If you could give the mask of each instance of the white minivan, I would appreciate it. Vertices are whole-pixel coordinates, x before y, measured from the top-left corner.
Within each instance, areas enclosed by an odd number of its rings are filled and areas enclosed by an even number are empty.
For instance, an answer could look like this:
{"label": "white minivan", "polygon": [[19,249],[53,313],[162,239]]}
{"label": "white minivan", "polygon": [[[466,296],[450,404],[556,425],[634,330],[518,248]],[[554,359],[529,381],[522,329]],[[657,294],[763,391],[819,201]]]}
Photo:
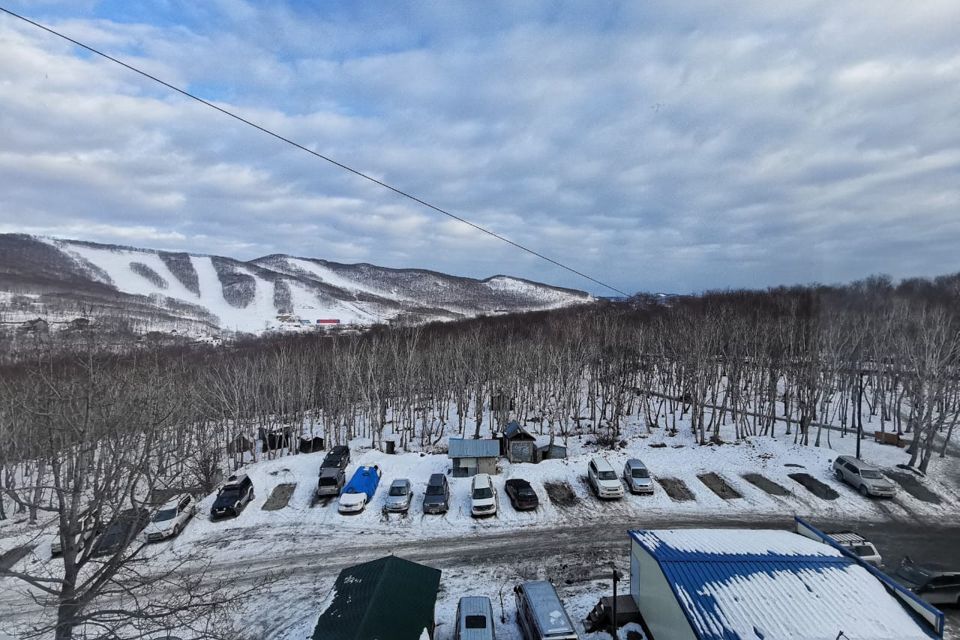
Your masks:
{"label": "white minivan", "polygon": [[609,499],[620,499],[624,497],[624,488],[617,473],[612,465],[605,459],[598,457],[593,457],[588,466],[588,482],[598,498]]}
{"label": "white minivan", "polygon": [[471,486],[471,516],[476,517],[494,515],[497,513],[498,500],[496,488],[493,485],[492,480],[489,474],[481,473],[474,476]]}

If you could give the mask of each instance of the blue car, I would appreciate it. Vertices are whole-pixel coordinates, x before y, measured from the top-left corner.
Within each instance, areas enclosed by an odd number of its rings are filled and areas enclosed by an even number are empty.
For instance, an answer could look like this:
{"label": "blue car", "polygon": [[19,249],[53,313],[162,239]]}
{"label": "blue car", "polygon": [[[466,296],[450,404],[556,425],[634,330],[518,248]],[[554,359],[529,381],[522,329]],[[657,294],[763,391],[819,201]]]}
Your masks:
{"label": "blue car", "polygon": [[360,513],[373,497],[378,487],[381,476],[381,472],[378,466],[363,466],[358,468],[341,493],[338,502],[338,510],[342,513]]}

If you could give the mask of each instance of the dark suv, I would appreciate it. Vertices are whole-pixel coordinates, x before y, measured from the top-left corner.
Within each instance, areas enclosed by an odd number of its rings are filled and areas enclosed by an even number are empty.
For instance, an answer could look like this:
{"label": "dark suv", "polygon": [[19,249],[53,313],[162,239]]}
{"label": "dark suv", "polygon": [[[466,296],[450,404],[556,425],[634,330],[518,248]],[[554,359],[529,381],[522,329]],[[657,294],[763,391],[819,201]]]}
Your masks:
{"label": "dark suv", "polygon": [[211,508],[211,519],[229,516],[237,516],[254,497],[254,489],[251,481],[247,475],[243,474],[231,475],[227,482],[219,491],[216,499]]}
{"label": "dark suv", "polygon": [[122,510],[107,527],[102,536],[97,539],[93,546],[91,553],[93,557],[112,555],[128,546],[146,526],[150,520],[150,511],[144,508]]}
{"label": "dark suv", "polygon": [[348,446],[343,445],[339,445],[332,448],[325,457],[321,465],[321,469],[325,468],[338,467],[344,470],[348,465],[350,461],[350,450]]}
{"label": "dark suv", "polygon": [[446,476],[443,474],[437,473],[430,476],[424,496],[423,503],[423,510],[425,514],[434,513],[447,513],[449,506],[449,485]]}
{"label": "dark suv", "polygon": [[934,605],[955,605],[960,606],[960,571],[947,569],[937,565],[925,565],[913,563],[909,558],[905,558],[895,573],[896,580],[907,587],[923,600]]}

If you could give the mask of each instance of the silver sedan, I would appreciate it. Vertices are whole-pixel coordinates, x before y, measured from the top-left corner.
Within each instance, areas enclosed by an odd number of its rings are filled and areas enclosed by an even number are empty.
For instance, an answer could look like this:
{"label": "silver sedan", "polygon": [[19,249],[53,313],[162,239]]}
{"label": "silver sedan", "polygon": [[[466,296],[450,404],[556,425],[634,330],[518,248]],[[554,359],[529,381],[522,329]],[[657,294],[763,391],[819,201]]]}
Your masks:
{"label": "silver sedan", "polygon": [[395,480],[391,483],[384,506],[384,510],[389,512],[407,513],[411,504],[413,492],[410,480],[404,478]]}

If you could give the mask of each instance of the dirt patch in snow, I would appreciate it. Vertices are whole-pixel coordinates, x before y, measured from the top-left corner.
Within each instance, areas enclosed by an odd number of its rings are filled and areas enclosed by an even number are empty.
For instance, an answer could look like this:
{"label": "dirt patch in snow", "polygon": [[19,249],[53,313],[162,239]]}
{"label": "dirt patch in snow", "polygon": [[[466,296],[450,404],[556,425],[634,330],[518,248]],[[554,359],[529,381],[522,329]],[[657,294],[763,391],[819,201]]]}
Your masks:
{"label": "dirt patch in snow", "polygon": [[933,504],[941,504],[942,500],[938,495],[925,486],[914,476],[910,474],[901,472],[891,472],[887,471],[886,475],[896,482],[908,493],[919,500]]}
{"label": "dirt patch in snow", "polygon": [[676,478],[659,478],[655,478],[670,498],[677,501],[694,501],[695,497],[683,481]]}
{"label": "dirt patch in snow", "polygon": [[544,482],[543,486],[552,503],[561,507],[570,507],[576,505],[579,501],[571,486],[568,482]]}
{"label": "dirt patch in snow", "polygon": [[267,511],[279,510],[285,507],[288,503],[297,485],[296,483],[281,483],[275,487],[267,501],[262,505],[262,510]]}
{"label": "dirt patch in snow", "polygon": [[710,473],[700,474],[697,476],[700,481],[713,491],[716,495],[725,500],[741,498],[743,496],[727,483],[725,479],[715,473],[711,472]]}
{"label": "dirt patch in snow", "polygon": [[806,473],[790,473],[789,477],[800,484],[809,491],[819,498],[826,500],[834,500],[840,496],[834,489]]}
{"label": "dirt patch in snow", "polygon": [[743,474],[742,477],[750,483],[771,495],[783,497],[791,495],[790,491],[781,485],[768,479],[762,475],[754,473]]}

